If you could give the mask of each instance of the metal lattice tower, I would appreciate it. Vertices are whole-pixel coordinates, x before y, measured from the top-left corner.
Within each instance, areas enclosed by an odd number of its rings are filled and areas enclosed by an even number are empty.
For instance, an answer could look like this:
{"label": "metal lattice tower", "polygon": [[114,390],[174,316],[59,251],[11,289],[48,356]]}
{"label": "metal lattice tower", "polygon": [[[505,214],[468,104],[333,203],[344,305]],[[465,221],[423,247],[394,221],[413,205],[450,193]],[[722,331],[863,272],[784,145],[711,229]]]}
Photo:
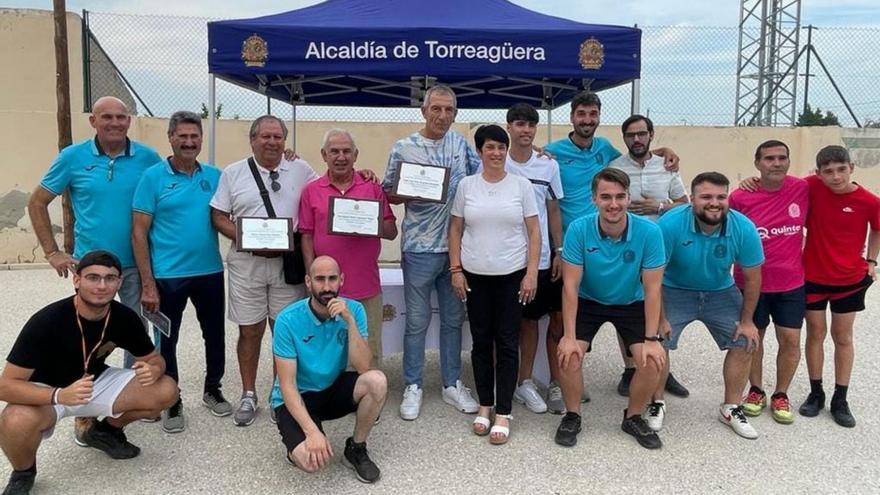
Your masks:
{"label": "metal lattice tower", "polygon": [[798,73],[796,65],[798,61],[801,0],[741,0],[739,31],[735,125],[776,126],[794,126],[797,116],[796,102]]}

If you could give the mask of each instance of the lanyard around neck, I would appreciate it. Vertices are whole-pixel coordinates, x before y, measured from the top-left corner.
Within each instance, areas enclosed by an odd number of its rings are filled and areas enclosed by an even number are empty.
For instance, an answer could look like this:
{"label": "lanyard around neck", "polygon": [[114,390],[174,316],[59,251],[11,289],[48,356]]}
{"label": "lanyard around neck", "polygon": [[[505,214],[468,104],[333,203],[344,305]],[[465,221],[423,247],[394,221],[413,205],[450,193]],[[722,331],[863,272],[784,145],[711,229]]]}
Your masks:
{"label": "lanyard around neck", "polygon": [[78,310],[77,298],[74,298],[74,302],[76,317],[76,322],[81,335],[84,374],[88,374],[88,366],[92,357],[104,339],[109,322],[111,312],[109,307],[106,315],[104,319],[103,328],[98,342],[92,347],[91,351],[87,353],[86,342],[85,336],[82,324],[80,320],[80,314]]}

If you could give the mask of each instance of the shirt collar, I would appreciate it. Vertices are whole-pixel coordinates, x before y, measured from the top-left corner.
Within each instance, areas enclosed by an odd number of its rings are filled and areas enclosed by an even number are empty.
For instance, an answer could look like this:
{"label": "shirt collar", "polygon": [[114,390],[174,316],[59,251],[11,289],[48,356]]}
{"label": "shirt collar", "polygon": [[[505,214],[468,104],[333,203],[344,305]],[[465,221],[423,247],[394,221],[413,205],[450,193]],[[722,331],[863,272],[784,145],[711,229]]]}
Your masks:
{"label": "shirt collar", "polygon": [[[329,169],[325,174],[318,179],[317,180],[319,187],[335,188],[331,182],[330,178],[330,174]],[[362,184],[366,181],[361,176],[355,168],[353,171],[353,178],[351,186],[347,190],[351,189],[358,185]]]}
{"label": "shirt collar", "polygon": [[321,318],[315,311],[311,304],[311,296],[306,302],[311,320],[315,326],[321,326],[327,323],[334,321],[333,318],[327,318],[326,320],[322,320]]}
{"label": "shirt collar", "polygon": [[[288,171],[290,167],[289,164],[291,163],[282,158],[279,165],[275,170],[279,170]],[[254,161],[257,165],[257,169],[263,174],[267,174],[268,175],[271,171],[268,169],[263,167],[254,155],[253,157]]]}
{"label": "shirt collar", "polygon": [[[169,174],[173,175],[178,174],[183,174],[176,170],[173,166],[171,162],[171,158],[170,156],[165,159],[165,169]],[[194,174],[202,171],[202,167],[200,163],[196,160],[196,166]]]}
{"label": "shirt collar", "polygon": [[[97,136],[95,136],[92,141],[92,151],[94,155],[99,156],[108,156],[104,151],[99,142]],[[127,136],[125,140],[126,144],[124,153],[119,156],[123,156],[129,157],[133,156],[135,152],[131,145],[130,139]]]}
{"label": "shirt collar", "polygon": [[601,239],[605,240],[605,239],[609,240],[613,242],[626,241],[631,241],[631,227],[633,219],[631,213],[626,213],[627,220],[627,224],[624,231],[619,239],[616,240],[612,239],[602,230],[600,221],[601,213],[597,215],[596,226],[597,230]]}
{"label": "shirt collar", "polygon": [[569,132],[568,137],[569,141],[574,148],[583,151],[591,151],[591,153],[596,142],[595,135],[593,138],[589,147],[585,148],[580,147],[579,145],[575,143],[572,137],[574,135],[574,131],[570,131],[572,132]]}

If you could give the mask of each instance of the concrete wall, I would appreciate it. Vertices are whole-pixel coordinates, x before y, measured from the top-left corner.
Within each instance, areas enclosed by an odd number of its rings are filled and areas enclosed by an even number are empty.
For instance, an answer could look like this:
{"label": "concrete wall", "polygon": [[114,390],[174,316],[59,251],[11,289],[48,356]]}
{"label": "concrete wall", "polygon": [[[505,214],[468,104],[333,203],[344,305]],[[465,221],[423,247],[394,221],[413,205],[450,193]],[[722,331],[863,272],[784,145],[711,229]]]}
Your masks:
{"label": "concrete wall", "polygon": [[[52,17],[49,11],[0,9],[0,67],[11,68],[0,72],[0,230],[0,264],[43,261],[25,211],[26,200],[57,152],[57,133],[55,117],[55,78]],[[681,169],[686,182],[700,171],[715,170],[725,173],[735,182],[754,173],[752,156],[757,145],[767,139],[776,138],[788,143],[792,150],[793,174],[804,175],[811,169],[816,151],[826,144],[845,144],[850,147],[858,167],[854,179],[877,193],[880,189],[880,129],[800,128],[744,128],[672,126],[657,128],[654,145],[672,147],[681,157]],[[344,127],[355,135],[360,151],[359,168],[369,168],[382,176],[390,147],[395,140],[418,129],[419,124],[301,122],[297,124],[297,152],[319,172],[325,171],[319,152],[321,136],[329,127]],[[86,116],[79,112],[82,108],[82,86],[79,15],[68,14],[69,48],[74,142],[93,136]],[[217,127],[217,162],[221,167],[249,154],[247,133],[250,121],[220,120]],[[169,152],[166,135],[167,120],[140,117],[133,120],[129,136],[155,147],[162,155]],[[623,149],[619,128],[613,124],[602,128],[599,134],[610,138],[619,149]],[[399,259],[399,243],[385,241],[381,259],[393,261]],[[54,224],[61,225],[60,200],[55,200],[50,209]],[[567,124],[553,127],[553,139],[565,138],[570,129]],[[459,132],[470,134],[471,130],[467,124],[455,124]],[[207,143],[201,159],[207,160]],[[538,140],[546,136],[542,128]],[[403,210],[397,206],[398,218]]]}

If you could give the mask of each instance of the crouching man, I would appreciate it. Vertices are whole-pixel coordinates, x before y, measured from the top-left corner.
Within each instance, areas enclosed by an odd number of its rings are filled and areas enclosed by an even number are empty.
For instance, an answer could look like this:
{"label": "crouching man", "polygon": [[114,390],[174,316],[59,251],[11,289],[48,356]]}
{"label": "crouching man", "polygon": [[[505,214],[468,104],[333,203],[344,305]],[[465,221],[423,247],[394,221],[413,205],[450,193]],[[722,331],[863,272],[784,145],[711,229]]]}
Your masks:
{"label": "crouching man", "polygon": [[[287,460],[306,472],[314,472],[325,466],[333,455],[333,449],[322,428],[322,421],[337,419],[356,412],[354,435],[346,439],[342,463],[355,470],[359,481],[371,484],[380,478],[380,470],[367,454],[366,440],[386,400],[387,384],[385,375],[379,370],[370,370],[371,353],[367,338],[367,317],[363,306],[356,301],[337,297],[344,278],[336,261],[327,255],[314,259],[305,280],[309,297],[287,306],[278,316],[274,329],[273,344],[277,375],[271,398],[277,419],[277,425],[287,452]],[[348,364],[356,371],[345,371]]]}
{"label": "crouching man", "polygon": [[[105,417],[82,435],[84,445],[101,450],[114,459],[129,459],[139,455],[141,449],[127,441],[123,428],[135,420],[155,417],[177,401],[178,391],[175,382],[164,374],[166,364],[149,339],[138,314],[113,299],[122,283],[122,269],[118,257],[106,251],[93,251],[84,255],[77,266],[73,279],[76,294],[46,306],[31,317],[17,338],[7,358],[7,363],[0,376],[0,400],[9,403],[0,415],[0,444],[14,471],[3,494],[27,494],[32,487],[36,476],[36,454],[42,440],[51,436],[58,421],[66,417]],[[118,346],[137,358],[132,369],[111,368],[104,361]]]}

